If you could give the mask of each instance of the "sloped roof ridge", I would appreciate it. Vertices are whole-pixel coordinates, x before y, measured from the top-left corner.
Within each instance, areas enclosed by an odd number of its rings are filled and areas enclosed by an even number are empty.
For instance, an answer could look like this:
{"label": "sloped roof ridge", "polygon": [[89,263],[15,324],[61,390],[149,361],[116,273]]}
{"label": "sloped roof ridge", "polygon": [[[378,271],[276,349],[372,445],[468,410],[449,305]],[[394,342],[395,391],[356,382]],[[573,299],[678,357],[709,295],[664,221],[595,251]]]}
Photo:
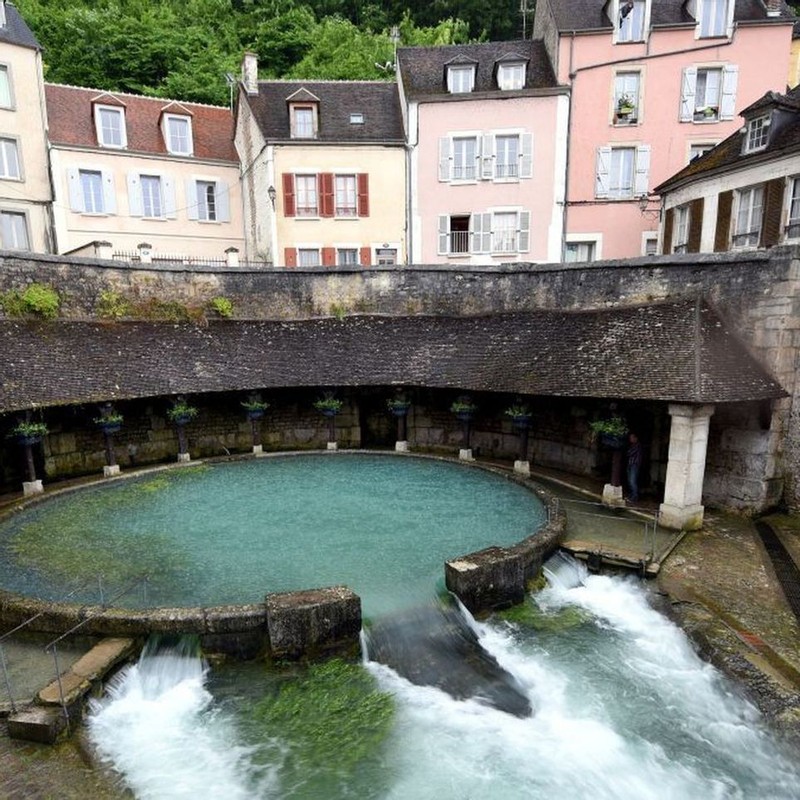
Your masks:
{"label": "sloped roof ridge", "polygon": [[348,80],[330,79],[313,79],[291,78],[270,78],[268,79],[259,79],[258,84],[298,84],[302,85],[323,84],[366,84],[391,85],[393,80],[369,79]]}
{"label": "sloped roof ridge", "polygon": [[188,105],[230,111],[229,107],[175,98],[138,94],[110,89],[83,86],[71,84],[58,83],[45,81],[43,85],[58,88],[65,88],[111,95],[129,97],[138,99],[151,100],[155,102],[170,103],[179,103],[183,105]]}
{"label": "sloped roof ridge", "polygon": [[405,51],[420,50],[424,50],[429,51],[433,49],[443,50],[448,49],[459,49],[477,47],[495,48],[508,46],[521,43],[527,45],[532,42],[543,42],[543,37],[533,37],[529,39],[516,39],[486,42],[475,42],[441,45],[418,45],[400,46],[396,49]]}

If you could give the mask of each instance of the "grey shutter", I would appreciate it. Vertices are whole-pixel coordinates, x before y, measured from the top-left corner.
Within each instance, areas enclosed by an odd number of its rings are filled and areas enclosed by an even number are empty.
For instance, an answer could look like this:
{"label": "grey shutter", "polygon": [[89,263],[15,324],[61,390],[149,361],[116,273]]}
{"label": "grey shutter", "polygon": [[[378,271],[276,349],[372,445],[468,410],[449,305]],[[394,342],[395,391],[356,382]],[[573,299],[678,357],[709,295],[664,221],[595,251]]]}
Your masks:
{"label": "grey shutter", "polygon": [[519,178],[532,178],[533,134],[527,133],[522,135],[521,140],[521,154]]}
{"label": "grey shutter", "polygon": [[127,177],[129,210],[130,215],[139,217],[143,216],[143,208],[140,177],[138,173],[129,173]]}
{"label": "grey shutter", "polygon": [[217,206],[217,220],[220,222],[230,222],[230,209],[229,188],[228,184],[222,181],[215,182],[215,195]]}
{"label": "grey shutter", "polygon": [[163,191],[164,195],[164,212],[166,217],[170,219],[177,219],[177,207],[175,186],[174,181],[171,177],[165,176],[162,180]]}
{"label": "grey shutter", "polygon": [[483,213],[481,225],[482,229],[481,240],[481,252],[486,253],[491,252],[492,230],[492,213]]}
{"label": "grey shutter", "polygon": [[636,157],[634,181],[634,195],[638,196],[647,194],[649,190],[650,145],[642,145],[636,148]]}
{"label": "grey shutter", "polygon": [[680,111],[680,122],[692,121],[694,116],[695,106],[697,71],[696,67],[688,67],[683,70],[682,81]]}
{"label": "grey shutter", "polygon": [[491,134],[485,134],[482,138],[482,168],[479,173],[482,179],[491,180],[494,176],[495,153],[494,150],[494,136]]}
{"label": "grey shutter", "polygon": [[85,210],[83,194],[79,170],[76,168],[67,168],[68,189],[70,206],[72,211],[81,212]]}
{"label": "grey shutter", "polygon": [[449,137],[441,137],[439,140],[439,181],[449,181],[451,178],[451,141]]}
{"label": "grey shutter", "polygon": [[471,244],[470,251],[472,253],[480,253],[482,245],[482,215],[478,213],[473,213],[470,217]]}
{"label": "grey shutter", "polygon": [[518,233],[518,252],[523,253],[529,252],[530,246],[530,211],[521,211],[518,216],[518,224],[519,228]]}
{"label": "grey shutter", "polygon": [[117,214],[117,201],[113,174],[111,170],[106,169],[102,169],[101,173],[103,197],[103,209],[106,214]]}
{"label": "grey shutter", "polygon": [[738,65],[726,65],[723,69],[722,91],[720,109],[720,119],[726,120],[733,119],[735,115],[736,97],[738,82]]}
{"label": "grey shutter", "polygon": [[186,207],[189,220],[199,220],[199,211],[197,195],[197,182],[193,179],[187,179],[185,183]]}
{"label": "grey shutter", "polygon": [[611,156],[611,147],[601,147],[597,149],[596,172],[596,184],[595,197],[602,198],[608,197],[609,191],[609,176]]}
{"label": "grey shutter", "polygon": [[449,215],[439,215],[438,220],[438,255],[449,255]]}

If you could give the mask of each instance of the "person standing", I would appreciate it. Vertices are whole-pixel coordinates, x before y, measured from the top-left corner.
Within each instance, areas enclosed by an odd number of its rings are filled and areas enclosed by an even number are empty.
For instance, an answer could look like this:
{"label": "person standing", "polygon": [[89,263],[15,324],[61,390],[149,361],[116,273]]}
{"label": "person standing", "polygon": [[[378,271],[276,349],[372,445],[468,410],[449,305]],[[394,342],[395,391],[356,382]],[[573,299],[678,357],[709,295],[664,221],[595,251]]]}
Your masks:
{"label": "person standing", "polygon": [[627,452],[627,478],[629,490],[629,499],[634,502],[638,501],[639,497],[639,490],[638,486],[639,472],[642,461],[642,448],[637,435],[634,433],[629,433],[629,444]]}

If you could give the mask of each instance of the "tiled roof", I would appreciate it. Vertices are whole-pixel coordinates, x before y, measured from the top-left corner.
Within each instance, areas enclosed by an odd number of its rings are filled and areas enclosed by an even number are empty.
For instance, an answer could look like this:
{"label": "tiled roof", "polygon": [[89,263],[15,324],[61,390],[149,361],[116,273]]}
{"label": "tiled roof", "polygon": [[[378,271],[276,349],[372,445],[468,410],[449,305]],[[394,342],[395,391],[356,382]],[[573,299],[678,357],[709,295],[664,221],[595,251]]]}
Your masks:
{"label": "tiled roof", "polygon": [[[538,89],[556,87],[557,82],[542,40],[519,40],[513,41],[431,47],[414,47],[398,48],[397,58],[405,92],[410,98],[447,94],[445,65],[455,63],[477,63],[474,92],[500,92],[497,86],[495,71],[497,63],[506,61],[509,55],[518,55],[527,61],[525,89]],[[515,91],[502,91],[502,96],[513,96]]]}
{"label": "tiled roof", "polygon": [[[240,97],[249,104],[266,140],[291,140],[290,120],[288,99],[307,99],[309,95],[319,99],[318,119],[319,127],[316,141],[328,142],[401,143],[404,138],[397,83],[384,81],[258,81],[259,95],[249,96],[243,93]],[[350,114],[363,113],[363,124],[351,124]],[[316,140],[303,139],[298,141],[305,143]]]}
{"label": "tiled roof", "polygon": [[[613,26],[606,13],[607,2],[603,0],[548,0],[552,8],[558,30],[563,32],[572,31],[611,30]],[[664,26],[690,24],[695,21],[686,9],[686,0],[653,0],[651,10],[651,26]],[[736,0],[734,19],[738,22],[765,21],[769,19],[762,3],[757,0]],[[794,16],[786,4],[782,3],[781,17],[776,19],[784,22]]]}
{"label": "tiled roof", "polygon": [[207,327],[139,322],[108,324],[68,321],[52,323],[0,322],[0,334],[4,343],[4,378],[0,392],[0,410],[171,394],[300,386],[359,386],[402,385],[571,397],[589,397],[709,403],[755,400],[786,395],[781,388],[748,353],[710,307],[687,301],[580,312],[556,311],[476,317],[408,317],[362,316],[294,321],[213,321]]}
{"label": "tiled roof", "polygon": [[747,167],[748,165],[794,153],[800,153],[800,86],[784,95],[768,92],[740,113],[745,116],[751,117],[771,109],[783,110],[779,121],[774,122],[769,133],[768,144],[764,149],[751,153],[743,153],[743,146],[746,133],[737,131],[662,183],[654,188],[654,193],[661,193],[672,190],[696,177],[702,177],[713,172],[725,172]]}
{"label": "tiled roof", "polygon": [[39,50],[41,46],[15,7],[6,2],[6,25],[0,29],[0,43],[6,43]]}
{"label": "tiled roof", "polygon": [[161,128],[161,112],[180,113],[182,107],[191,114],[195,158],[238,162],[233,142],[233,117],[229,109],[193,103],[177,103],[172,100],[46,83],[45,88],[50,140],[57,145],[74,145],[86,147],[98,147],[93,114],[93,101],[109,105],[124,105],[128,143],[127,151],[168,154]]}

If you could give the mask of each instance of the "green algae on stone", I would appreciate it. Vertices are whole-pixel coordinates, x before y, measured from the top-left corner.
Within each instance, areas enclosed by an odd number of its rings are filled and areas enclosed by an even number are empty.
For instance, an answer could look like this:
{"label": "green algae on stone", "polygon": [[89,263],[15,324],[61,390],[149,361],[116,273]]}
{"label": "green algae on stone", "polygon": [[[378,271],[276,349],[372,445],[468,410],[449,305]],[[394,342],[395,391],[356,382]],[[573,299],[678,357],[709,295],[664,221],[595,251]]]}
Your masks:
{"label": "green algae on stone", "polygon": [[578,608],[569,606],[555,611],[544,611],[534,602],[530,599],[526,599],[523,603],[496,613],[497,618],[516,626],[540,631],[555,632],[568,629],[583,624],[588,618],[587,613]]}

